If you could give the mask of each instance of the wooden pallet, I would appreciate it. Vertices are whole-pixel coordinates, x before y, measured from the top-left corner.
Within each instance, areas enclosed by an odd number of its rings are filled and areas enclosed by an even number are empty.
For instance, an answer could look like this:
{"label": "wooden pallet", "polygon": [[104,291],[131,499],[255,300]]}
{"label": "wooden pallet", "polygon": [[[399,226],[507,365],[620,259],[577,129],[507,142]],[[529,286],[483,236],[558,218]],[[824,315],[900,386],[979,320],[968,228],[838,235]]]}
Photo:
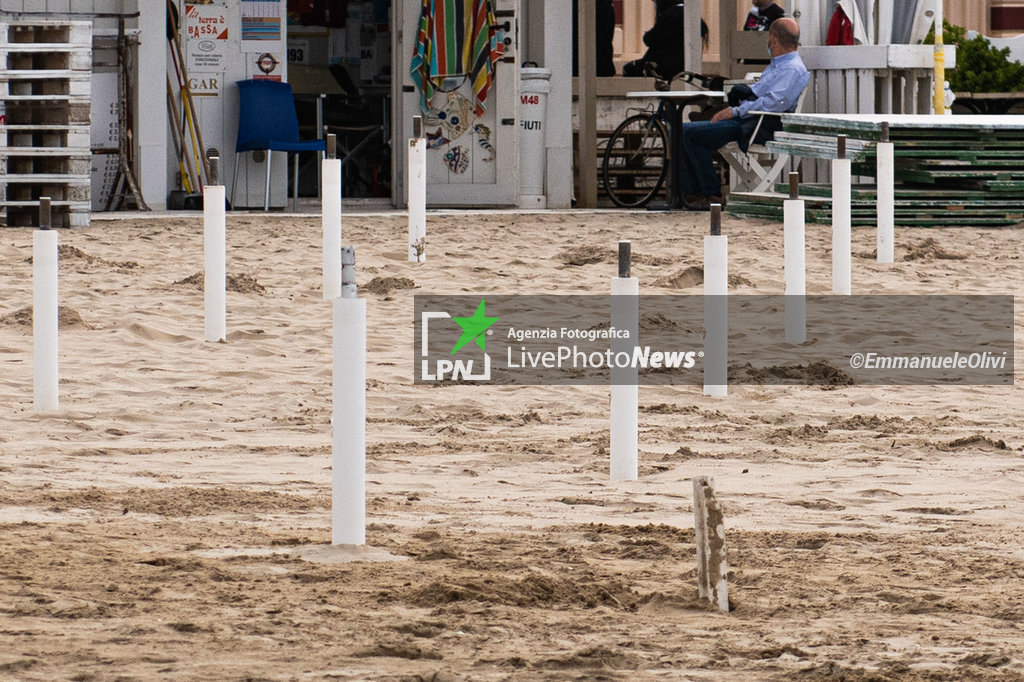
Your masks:
{"label": "wooden pallet", "polygon": [[5,113],[5,123],[0,126],[0,180],[3,184],[0,205],[7,226],[35,226],[38,222],[38,199],[50,196],[52,223],[54,227],[80,227],[90,224],[91,156],[89,138],[92,58],[91,54],[92,34],[90,22],[40,21],[0,23],[0,66],[4,69],[0,83],[0,103]]}
{"label": "wooden pallet", "polygon": [[[1024,199],[1012,198],[986,199],[983,192],[965,192],[952,195],[943,191],[922,191],[901,187],[896,191],[895,224],[899,226],[924,226],[935,225],[958,226],[1006,226],[1024,224]],[[727,209],[731,215],[778,220],[783,218],[783,203],[788,197],[788,185],[777,184],[773,192],[759,193],[732,193]],[[803,184],[799,188],[800,198],[804,200],[806,209],[806,221],[814,223],[831,223],[831,185]],[[851,189],[851,220],[853,225],[872,226],[877,224],[876,195],[874,186],[858,185]]]}
{"label": "wooden pallet", "polygon": [[[1024,224],[1024,117],[968,116],[953,117],[844,115],[836,116],[794,114],[782,116],[784,129],[767,145],[771,150],[811,159],[836,159],[837,135],[847,135],[847,157],[853,160],[853,175],[871,178],[876,173],[876,147],[883,120],[890,119],[890,139],[894,145],[896,191],[895,224],[905,226],[949,225],[1000,226]],[[782,219],[782,201],[788,197],[788,186],[777,185],[774,192],[757,194],[732,193],[728,209],[731,214]],[[808,202],[808,221],[831,221],[830,185],[801,185],[801,194]],[[852,188],[852,218],[855,225],[872,225],[876,223],[874,186]]]}

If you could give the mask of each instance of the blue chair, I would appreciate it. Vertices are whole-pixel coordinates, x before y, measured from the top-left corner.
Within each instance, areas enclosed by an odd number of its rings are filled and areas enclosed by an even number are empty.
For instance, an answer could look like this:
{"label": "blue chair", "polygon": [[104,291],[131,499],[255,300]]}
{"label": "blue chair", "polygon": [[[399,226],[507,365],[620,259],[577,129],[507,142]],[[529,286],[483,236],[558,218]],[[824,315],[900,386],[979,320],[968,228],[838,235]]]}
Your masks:
{"label": "blue chair", "polygon": [[237,82],[240,96],[240,106],[234,170],[232,184],[231,202],[234,206],[234,192],[237,175],[239,153],[254,150],[265,150],[267,156],[264,210],[269,210],[272,151],[278,151],[296,153],[293,178],[293,208],[297,208],[298,194],[298,153],[304,151],[326,151],[325,141],[321,139],[300,141],[298,121],[291,86],[286,83],[268,80],[243,80]]}

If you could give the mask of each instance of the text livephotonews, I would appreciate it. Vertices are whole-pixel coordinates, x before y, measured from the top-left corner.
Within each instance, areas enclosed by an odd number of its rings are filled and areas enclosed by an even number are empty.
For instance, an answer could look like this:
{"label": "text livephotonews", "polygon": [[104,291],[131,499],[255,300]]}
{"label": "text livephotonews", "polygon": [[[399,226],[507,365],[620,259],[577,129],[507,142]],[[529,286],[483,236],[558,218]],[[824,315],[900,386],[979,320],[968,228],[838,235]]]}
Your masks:
{"label": "text livephotonews", "polygon": [[[700,385],[707,382],[704,359],[726,357],[728,384],[882,385],[919,384],[1008,385],[1014,382],[1013,296],[561,296],[419,295],[414,298],[414,382],[450,385],[498,384],[505,385],[586,384]],[[705,320],[726,321],[727,335],[710,347]],[[787,343],[793,324],[801,324],[803,343]]]}

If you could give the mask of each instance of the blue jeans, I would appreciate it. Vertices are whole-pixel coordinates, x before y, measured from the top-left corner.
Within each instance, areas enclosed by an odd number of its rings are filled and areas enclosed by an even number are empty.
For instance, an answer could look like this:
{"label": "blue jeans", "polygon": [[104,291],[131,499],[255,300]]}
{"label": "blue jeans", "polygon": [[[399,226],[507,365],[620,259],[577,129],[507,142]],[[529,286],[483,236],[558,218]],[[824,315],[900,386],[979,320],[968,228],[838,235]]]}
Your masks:
{"label": "blue jeans", "polygon": [[680,179],[683,196],[701,194],[712,196],[721,196],[721,184],[713,164],[711,153],[730,142],[739,141],[742,136],[742,125],[740,119],[733,118],[718,122],[704,121],[683,123],[680,146]]}

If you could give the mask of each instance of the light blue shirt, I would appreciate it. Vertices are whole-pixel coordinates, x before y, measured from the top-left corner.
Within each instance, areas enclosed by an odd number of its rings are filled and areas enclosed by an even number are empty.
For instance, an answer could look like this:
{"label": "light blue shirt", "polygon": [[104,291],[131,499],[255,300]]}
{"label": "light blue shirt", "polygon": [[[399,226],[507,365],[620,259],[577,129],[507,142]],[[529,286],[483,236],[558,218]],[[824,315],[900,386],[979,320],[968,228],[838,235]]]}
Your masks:
{"label": "light blue shirt", "polygon": [[751,111],[788,112],[796,107],[799,97],[808,83],[809,73],[798,53],[794,51],[773,58],[759,80],[750,87],[758,99],[745,101],[733,109],[734,117],[745,117]]}

